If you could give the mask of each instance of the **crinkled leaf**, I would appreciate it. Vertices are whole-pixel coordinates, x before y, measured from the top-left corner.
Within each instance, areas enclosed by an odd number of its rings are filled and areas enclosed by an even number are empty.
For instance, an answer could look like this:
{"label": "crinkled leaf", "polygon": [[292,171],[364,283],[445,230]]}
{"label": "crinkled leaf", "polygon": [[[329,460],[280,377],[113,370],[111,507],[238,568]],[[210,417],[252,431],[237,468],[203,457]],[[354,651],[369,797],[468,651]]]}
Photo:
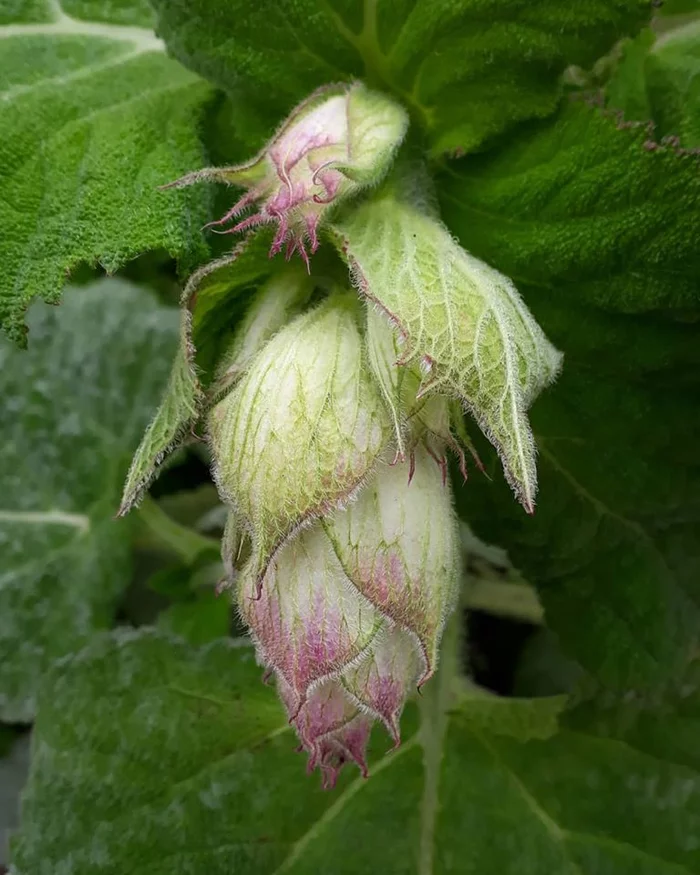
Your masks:
{"label": "crinkled leaf", "polygon": [[572,104],[556,119],[529,130],[494,154],[457,163],[440,189],[447,221],[464,245],[515,279],[541,325],[567,357],[562,377],[532,408],[532,424],[539,451],[540,499],[536,516],[525,524],[513,510],[504,485],[476,477],[457,495],[463,511],[484,539],[507,547],[513,561],[541,591],[548,623],[558,634],[564,650],[608,684],[620,687],[663,684],[676,675],[697,643],[700,614],[700,554],[698,547],[700,467],[691,435],[700,429],[697,398],[700,351],[697,327],[699,292],[700,179],[697,156],[680,155],[671,147],[648,151],[646,127],[617,127],[616,119],[584,104]]}
{"label": "crinkled leaf", "polygon": [[636,39],[627,41],[622,58],[606,90],[607,103],[611,108],[621,110],[627,120],[652,121],[655,127],[653,136],[656,141],[666,137],[677,137],[683,148],[700,148],[700,22],[694,21],[684,27],[673,30],[655,40],[651,31],[644,32]]}
{"label": "crinkled leaf", "polygon": [[533,510],[536,491],[535,450],[526,411],[534,396],[557,375],[561,359],[528,312],[510,280],[460,248],[440,221],[423,209],[398,175],[372,198],[345,213],[332,225],[338,247],[346,258],[360,293],[385,313],[403,341],[402,363],[420,363],[427,373],[420,393],[435,392],[460,398],[497,449],[510,484],[527,510]]}
{"label": "crinkled leaf", "polygon": [[472,149],[518,120],[552,113],[559,97],[559,76],[569,64],[589,65],[625,34],[633,34],[649,16],[650,4],[641,0],[589,0],[584,4],[563,4],[555,0],[381,0],[367,4],[357,0],[336,0],[320,3],[313,0],[264,0],[252,5],[242,0],[155,0],[159,31],[176,57],[230,93],[243,126],[253,140],[263,138],[298,101],[326,82],[361,77],[399,97],[427,131],[434,153]]}
{"label": "crinkled leaf", "polygon": [[[322,792],[317,779],[306,775],[303,759],[292,752],[296,741],[272,690],[261,685],[252,650],[221,641],[201,650],[151,632],[122,632],[93,643],[87,651],[64,662],[52,675],[40,708],[34,739],[32,771],[24,798],[22,826],[12,848],[16,875],[77,875],[98,868],[105,875],[147,872],[151,875],[314,873],[345,875],[367,872],[415,875],[477,872],[498,875],[600,873],[608,875],[678,875],[700,871],[700,851],[694,841],[700,827],[700,776],[697,765],[657,751],[652,756],[639,738],[606,737],[579,712],[558,731],[555,719],[561,700],[513,700],[468,696],[446,718],[445,732],[426,742],[425,759],[412,708],[403,716],[404,742],[397,752],[386,755],[385,737],[374,746],[369,780],[344,772],[335,791]],[[684,711],[678,711],[670,731],[674,737],[684,730]]]}
{"label": "crinkled leaf", "polygon": [[627,125],[581,101],[568,103],[554,119],[527,127],[499,150],[453,163],[438,184],[443,214],[451,230],[459,236],[464,246],[512,278],[516,283],[550,287],[575,304],[587,304],[626,314],[693,307],[697,303],[700,254],[696,243],[700,212],[700,157],[693,155],[678,155],[673,148],[647,149],[647,125]]}
{"label": "crinkled leaf", "polygon": [[614,111],[621,111],[627,120],[636,121],[652,121],[652,112],[647,91],[644,69],[648,54],[656,39],[656,35],[650,27],[642,31],[634,38],[623,41],[619,50],[620,56],[605,87],[606,104]]}
{"label": "crinkled leaf", "polygon": [[6,340],[0,344],[0,399],[3,449],[0,460],[3,494],[0,523],[3,563],[0,575],[0,716],[6,720],[30,720],[34,711],[36,688],[42,673],[55,658],[81,645],[94,629],[110,624],[117,597],[130,580],[129,526],[113,520],[129,456],[161,392],[176,342],[176,312],[158,305],[146,291],[117,281],[103,281],[89,288],[72,290],[59,310],[41,304],[29,314],[33,334],[28,352],[19,350]]}
{"label": "crinkled leaf", "polygon": [[29,3],[11,3],[0,10],[0,224],[4,229],[0,246],[3,268],[0,284],[0,324],[15,341],[24,342],[24,309],[37,294],[52,303],[57,302],[67,274],[81,262],[100,263],[110,272],[145,250],[164,249],[189,264],[203,253],[200,229],[207,216],[206,192],[197,191],[167,196],[156,189],[204,160],[196,131],[201,111],[211,92],[205,83],[165,56],[164,46],[147,26],[147,4],[141,0],[116,3],[103,0],[73,0],[63,10],[57,0]]}

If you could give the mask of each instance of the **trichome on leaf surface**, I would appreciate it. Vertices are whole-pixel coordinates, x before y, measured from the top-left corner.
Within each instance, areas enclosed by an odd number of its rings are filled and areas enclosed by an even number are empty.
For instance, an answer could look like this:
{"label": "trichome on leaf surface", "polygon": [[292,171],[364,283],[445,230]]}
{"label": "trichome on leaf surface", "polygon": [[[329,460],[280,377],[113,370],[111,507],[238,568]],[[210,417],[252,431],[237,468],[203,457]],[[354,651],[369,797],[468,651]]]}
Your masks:
{"label": "trichome on leaf surface", "polygon": [[[31,766],[11,854],[12,875],[158,873],[586,873],[602,875],[700,872],[699,621],[698,463],[689,438],[697,418],[698,297],[700,8],[659,10],[643,0],[597,0],[568,7],[552,0],[349,0],[207,0],[35,0],[0,2],[0,115],[8,135],[0,146],[0,208],[7,230],[1,297],[5,506],[0,521],[8,561],[0,577],[0,721],[34,723]],[[56,304],[67,273],[74,284],[57,310],[27,303],[37,295]],[[489,690],[496,666],[505,666],[506,681]]]}

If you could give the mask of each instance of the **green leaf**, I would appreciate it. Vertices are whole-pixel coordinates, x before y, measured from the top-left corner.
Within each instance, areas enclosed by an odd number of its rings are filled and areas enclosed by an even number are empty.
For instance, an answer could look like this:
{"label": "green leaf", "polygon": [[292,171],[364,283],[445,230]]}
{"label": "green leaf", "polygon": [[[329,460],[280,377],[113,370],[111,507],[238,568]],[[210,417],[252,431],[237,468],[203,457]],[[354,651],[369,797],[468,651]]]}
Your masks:
{"label": "green leaf", "polygon": [[[700,179],[697,156],[678,155],[672,147],[647,150],[645,127],[617,126],[615,119],[582,103],[568,105],[555,120],[533,127],[494,154],[457,163],[442,181],[442,204],[450,228],[470,250],[513,278],[542,326],[566,357],[561,378],[532,408],[531,421],[539,452],[540,499],[535,519],[523,520],[513,509],[505,484],[475,477],[457,494],[462,510],[481,538],[507,547],[512,561],[541,592],[548,624],[558,635],[564,650],[607,684],[618,687],[663,685],[679,673],[697,643],[700,614],[700,554],[698,542],[700,467],[691,436],[700,426],[697,396],[700,350],[697,340],[700,208]],[[494,459],[486,467],[497,475]]]}
{"label": "green leaf", "polygon": [[427,732],[425,759],[412,705],[403,720],[404,742],[398,751],[385,755],[386,739],[377,737],[368,781],[348,771],[334,792],[321,791],[317,776],[306,776],[303,760],[292,752],[295,741],[273,691],[261,685],[252,649],[221,641],[199,650],[154,632],[121,632],[98,641],[57,668],[49,680],[36,724],[31,775],[24,797],[22,827],[13,844],[15,875],[82,875],[98,868],[105,875],[195,875],[247,875],[386,873],[390,875],[473,873],[501,875],[684,875],[700,871],[700,853],[695,838],[700,828],[700,776],[695,766],[646,752],[645,747],[589,730],[583,715],[557,732],[556,715],[562,700],[511,700],[471,693],[442,717],[446,723],[435,750]]}
{"label": "green leaf", "polygon": [[681,147],[696,148],[700,146],[700,21],[693,21],[684,27],[672,30],[654,41],[649,31],[626,43],[621,61],[606,90],[607,103],[612,108],[622,110],[626,119],[654,121],[654,140],[660,140],[665,137],[677,137]]}
{"label": "green leaf", "polygon": [[162,463],[169,454],[188,439],[193,437],[193,432],[204,398],[194,364],[194,351],[190,338],[191,313],[183,306],[180,318],[180,341],[163,399],[141,440],[133,459],[125,482],[119,515],[125,515],[136,504],[141,501],[146,490],[157,473]]}
{"label": "green leaf", "polygon": [[217,639],[224,638],[229,634],[231,623],[231,601],[224,596],[217,596],[213,590],[206,590],[198,594],[197,598],[173,604],[158,616],[158,625],[160,629],[174,633],[196,646],[208,643]]}
{"label": "green leaf", "polygon": [[35,295],[56,304],[68,273],[82,262],[98,263],[111,272],[144,250],[163,249],[189,266],[204,253],[200,228],[207,218],[207,197],[200,191],[167,196],[156,188],[203,162],[196,126],[211,91],[203,82],[165,56],[163,44],[146,25],[149,17],[145,0],[71,0],[63,10],[57,0],[0,4],[0,129],[0,222],[5,230],[0,247],[3,269],[0,285],[0,323],[13,340],[24,343],[24,310]]}
{"label": "green leaf", "polygon": [[390,91],[401,100],[427,132],[433,154],[471,150],[519,120],[547,115],[555,109],[560,94],[558,77],[570,63],[588,66],[622,36],[635,33],[650,14],[650,4],[641,0],[589,0],[584,4],[563,4],[555,0],[392,0],[362,3],[358,0],[263,0],[252,5],[242,0],[155,0],[159,32],[177,58],[231,94],[242,127],[258,146],[295,104],[324,83],[364,77],[370,85]]}
{"label": "green leaf", "polygon": [[698,693],[700,678],[700,663],[696,659],[663,695],[645,695],[625,693],[621,696],[612,696],[590,686],[587,691],[588,699],[577,706],[567,720],[573,730],[585,725],[592,734],[605,738],[618,738],[654,757],[669,760],[700,772],[700,751],[697,744],[698,732],[700,728],[700,697]]}
{"label": "green leaf", "polygon": [[0,421],[2,425],[0,540],[4,551],[0,580],[0,718],[11,721],[29,721],[34,713],[36,689],[41,676],[54,659],[80,646],[94,630],[111,623],[116,599],[130,579],[130,525],[113,520],[129,455],[161,391],[176,340],[176,313],[157,304],[145,290],[107,279],[88,288],[71,290],[58,310],[40,304],[29,313],[33,339],[27,352],[18,349],[5,339],[0,344]]}
{"label": "green leaf", "polygon": [[511,277],[514,282],[553,287],[560,297],[617,312],[638,313],[693,306],[698,303],[698,275],[700,264],[696,235],[700,213],[700,160],[694,155],[678,156],[673,148],[648,149],[646,125],[619,127],[615,119],[582,102],[570,102],[554,119],[527,127],[498,151],[454,163],[443,177],[440,192],[444,217],[467,248]]}

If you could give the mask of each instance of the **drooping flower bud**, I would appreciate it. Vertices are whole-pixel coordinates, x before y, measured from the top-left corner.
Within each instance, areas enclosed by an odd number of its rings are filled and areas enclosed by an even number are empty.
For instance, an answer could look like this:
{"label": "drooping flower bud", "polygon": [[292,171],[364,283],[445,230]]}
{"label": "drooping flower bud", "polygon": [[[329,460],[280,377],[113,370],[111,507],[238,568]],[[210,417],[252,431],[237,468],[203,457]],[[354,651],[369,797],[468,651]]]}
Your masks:
{"label": "drooping flower bud", "polygon": [[223,496],[236,510],[251,536],[257,590],[269,561],[281,544],[303,524],[346,503],[370,473],[388,438],[387,414],[371,375],[367,373],[363,347],[355,316],[357,304],[352,295],[334,295],[309,313],[297,317],[267,343],[238,384],[209,414],[209,428],[218,484]]}
{"label": "drooping flower bud", "polygon": [[[293,111],[277,133],[254,160],[239,166],[203,169],[190,174],[165,187],[180,187],[206,180],[228,183],[246,188],[246,192],[223,218],[212,224],[218,227],[235,220],[231,233],[242,231],[262,224],[275,223],[277,228],[270,254],[275,255],[287,244],[287,258],[297,249],[308,265],[305,239],[309,240],[311,253],[318,248],[318,228],[328,208],[359,189],[379,182],[387,172],[394,154],[404,137],[409,120],[404,109],[385,95],[368,90],[360,83],[350,85],[330,86],[319,89]],[[240,218],[251,209],[256,209],[250,215]]]}
{"label": "drooping flower bud", "polygon": [[324,775],[324,784],[332,786],[343,762],[353,761],[367,774],[365,750],[374,718],[383,721],[397,746],[400,739],[398,721],[406,700],[422,670],[422,657],[414,637],[384,619],[350,583],[322,526],[317,523],[281,548],[268,570],[258,599],[253,576],[244,571],[238,589],[239,612],[251,630],[260,662],[277,676],[279,693],[305,750],[309,752],[309,770],[319,767]]}
{"label": "drooping flower bud", "polygon": [[238,593],[239,612],[250,628],[262,662],[281,676],[292,692],[297,710],[305,703],[311,690],[322,681],[337,675],[366,652],[382,626],[382,618],[349,582],[322,527],[316,524],[285,544],[270,564],[260,589],[252,566],[242,572]]}
{"label": "drooping flower bud", "polygon": [[297,731],[303,748],[309,753],[308,772],[319,766],[324,776],[324,787],[331,788],[335,785],[338,773],[344,762],[354,761],[364,775],[368,773],[365,752],[371,728],[372,720],[359,709],[346,694],[337,678],[323,682],[314,688],[301,707],[297,705],[295,692],[282,677],[278,677],[278,689],[290,719]]}
{"label": "drooping flower bud", "polygon": [[366,761],[366,750],[370,735],[372,722],[366,715],[360,714],[339,730],[321,740],[319,747],[319,762],[323,777],[323,788],[332,789],[335,785],[339,773],[346,762],[353,762],[357,764],[363,777],[367,778],[369,773]]}
{"label": "drooping flower bud", "polygon": [[424,683],[435,671],[441,637],[445,622],[454,605],[459,575],[458,536],[448,483],[443,483],[441,472],[424,448],[416,447],[413,460],[381,465],[375,477],[361,492],[353,504],[325,519],[323,523],[347,576],[367,600],[384,616],[411,634],[418,643],[423,665],[419,683]]}

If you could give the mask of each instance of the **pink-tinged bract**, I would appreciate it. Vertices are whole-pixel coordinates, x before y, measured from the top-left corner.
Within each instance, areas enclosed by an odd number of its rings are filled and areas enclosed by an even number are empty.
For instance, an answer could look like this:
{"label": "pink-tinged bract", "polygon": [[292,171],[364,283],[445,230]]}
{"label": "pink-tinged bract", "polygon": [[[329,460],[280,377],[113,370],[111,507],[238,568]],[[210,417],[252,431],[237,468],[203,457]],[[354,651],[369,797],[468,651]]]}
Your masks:
{"label": "pink-tinged bract", "polygon": [[403,108],[385,95],[368,90],[360,83],[322,87],[294,109],[277,133],[252,161],[237,166],[204,169],[190,174],[165,187],[180,187],[206,180],[222,182],[245,188],[245,192],[224,216],[209,225],[226,233],[244,232],[262,225],[275,225],[275,232],[270,252],[272,257],[284,249],[287,259],[297,250],[308,267],[309,253],[314,253],[319,245],[319,228],[329,209],[354,192],[379,182],[388,170],[395,152],[403,139],[408,125],[408,118]]}
{"label": "pink-tinged bract", "polygon": [[423,668],[418,683],[423,684],[435,671],[443,628],[455,602],[459,571],[458,535],[452,505],[449,483],[443,481],[442,471],[424,447],[418,446],[404,462],[380,465],[373,480],[362,490],[354,503],[324,520],[324,524],[345,572],[360,594],[372,604],[380,614],[413,636],[422,657]]}
{"label": "pink-tinged bract", "polygon": [[250,628],[263,662],[281,676],[292,690],[296,709],[302,708],[313,688],[323,680],[336,676],[367,651],[382,625],[382,618],[356,591],[348,581],[329,541],[320,524],[304,531],[283,546],[270,565],[258,593],[254,575],[244,570],[239,588],[239,608],[241,615]]}

